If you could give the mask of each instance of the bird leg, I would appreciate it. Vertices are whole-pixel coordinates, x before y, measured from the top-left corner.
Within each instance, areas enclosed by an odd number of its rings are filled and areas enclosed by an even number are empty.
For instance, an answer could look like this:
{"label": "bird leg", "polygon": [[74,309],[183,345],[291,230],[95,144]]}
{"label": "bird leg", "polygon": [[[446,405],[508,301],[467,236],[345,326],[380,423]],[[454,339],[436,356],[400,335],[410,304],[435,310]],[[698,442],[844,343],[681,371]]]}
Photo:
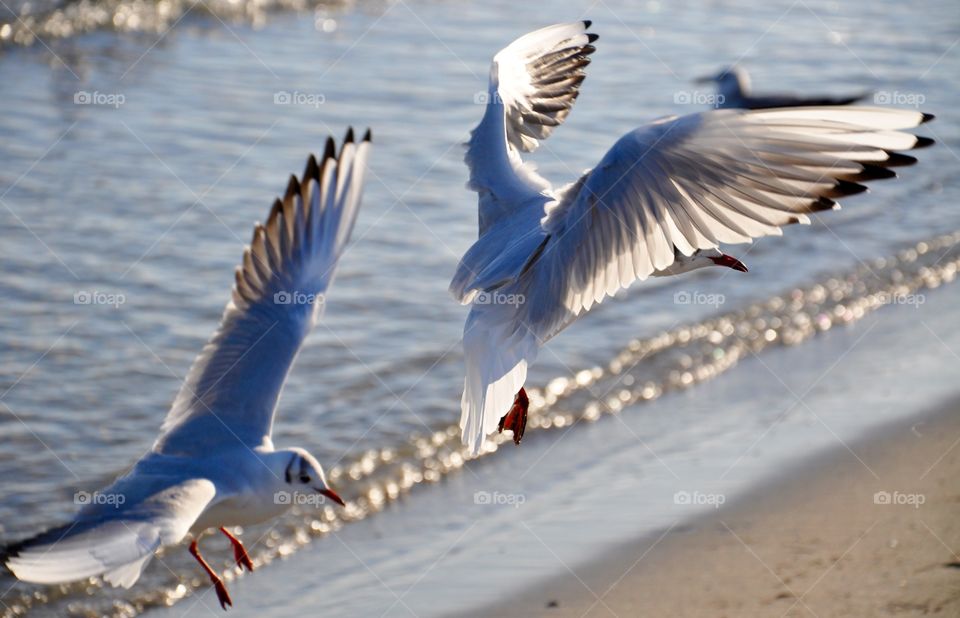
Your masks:
{"label": "bird leg", "polygon": [[235,559],[237,566],[243,567],[252,572],[254,569],[253,564],[244,546],[241,541],[225,529],[225,527],[220,527],[219,529],[230,541],[233,547]]}
{"label": "bird leg", "polygon": [[208,575],[215,588],[221,606],[225,611],[228,605],[232,606],[232,601],[225,585],[222,580],[209,565],[201,555],[198,546],[198,540],[196,537],[191,543],[189,547],[189,551]]}
{"label": "bird leg", "polygon": [[529,405],[529,400],[524,388],[522,386],[515,397],[514,403],[508,413],[500,419],[498,426],[498,432],[502,433],[505,428],[512,430],[514,444],[519,445],[523,437],[527,419],[527,413]]}

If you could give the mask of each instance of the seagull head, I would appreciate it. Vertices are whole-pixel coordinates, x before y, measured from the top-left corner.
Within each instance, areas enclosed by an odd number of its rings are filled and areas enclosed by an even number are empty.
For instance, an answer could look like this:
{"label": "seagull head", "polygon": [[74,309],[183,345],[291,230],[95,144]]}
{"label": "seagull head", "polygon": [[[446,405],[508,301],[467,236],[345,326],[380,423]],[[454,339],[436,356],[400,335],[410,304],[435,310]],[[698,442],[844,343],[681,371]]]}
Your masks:
{"label": "seagull head", "polygon": [[294,447],[277,451],[278,460],[283,466],[281,479],[286,491],[303,493],[314,492],[332,500],[341,506],[345,506],[344,502],[336,492],[329,487],[322,466],[310,453],[301,448]]}
{"label": "seagull head", "polygon": [[701,84],[712,83],[717,83],[719,93],[729,96],[741,96],[749,93],[751,88],[750,78],[746,71],[742,68],[738,66],[733,66],[724,69],[715,74],[696,79],[695,83]]}

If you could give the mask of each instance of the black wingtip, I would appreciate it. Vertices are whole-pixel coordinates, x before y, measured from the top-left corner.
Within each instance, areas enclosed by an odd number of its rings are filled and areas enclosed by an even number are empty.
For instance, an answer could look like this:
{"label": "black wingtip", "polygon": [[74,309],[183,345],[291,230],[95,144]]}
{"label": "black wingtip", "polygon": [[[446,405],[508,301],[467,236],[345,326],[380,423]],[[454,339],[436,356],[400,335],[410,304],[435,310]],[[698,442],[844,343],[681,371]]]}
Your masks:
{"label": "black wingtip", "polygon": [[865,180],[877,180],[893,178],[897,177],[896,172],[890,169],[876,165],[864,164],[862,163],[863,170],[851,179],[856,181]]}
{"label": "black wingtip", "polygon": [[831,191],[824,196],[829,197],[840,197],[859,194],[868,190],[867,186],[853,182],[842,180],[837,180]]}
{"label": "black wingtip", "polygon": [[586,28],[590,28],[592,25],[592,20],[582,20],[583,27],[586,29]]}
{"label": "black wingtip", "polygon": [[935,119],[937,117],[933,114],[927,113],[922,113],[922,117],[921,124],[924,123],[929,122]]}
{"label": "black wingtip", "polygon": [[888,159],[882,162],[883,167],[899,167],[910,166],[916,164],[918,160],[915,157],[895,152],[888,152]]}
{"label": "black wingtip", "polygon": [[372,132],[370,128],[367,128],[363,138],[363,141],[368,142],[372,141]]}
{"label": "black wingtip", "polygon": [[306,183],[308,179],[319,180],[319,167],[316,159],[314,155],[310,153],[302,177],[302,183]]}
{"label": "black wingtip", "polygon": [[931,146],[936,143],[934,139],[922,136],[917,136],[917,141],[915,145],[914,144],[914,149],[918,149],[925,148]]}
{"label": "black wingtip", "polygon": [[335,142],[332,137],[328,137],[326,143],[322,160],[324,161],[331,158],[335,157],[336,148],[335,147]]}
{"label": "black wingtip", "polygon": [[593,43],[599,39],[599,35],[592,33],[587,33],[588,41],[589,43]]}
{"label": "black wingtip", "polygon": [[833,210],[837,208],[837,202],[829,198],[823,197],[819,197],[809,205],[808,212],[818,212],[828,210]]}
{"label": "black wingtip", "polygon": [[300,193],[300,186],[299,182],[297,178],[294,174],[291,174],[285,194],[284,199],[285,200],[295,195]]}
{"label": "black wingtip", "polygon": [[10,572],[8,567],[6,567],[7,562],[12,558],[17,557],[24,548],[26,541],[15,542],[7,545],[7,546],[0,548],[0,564],[4,565],[5,569]]}
{"label": "black wingtip", "polygon": [[344,139],[344,144],[350,143],[354,142],[354,135],[353,128],[349,126],[346,135]]}

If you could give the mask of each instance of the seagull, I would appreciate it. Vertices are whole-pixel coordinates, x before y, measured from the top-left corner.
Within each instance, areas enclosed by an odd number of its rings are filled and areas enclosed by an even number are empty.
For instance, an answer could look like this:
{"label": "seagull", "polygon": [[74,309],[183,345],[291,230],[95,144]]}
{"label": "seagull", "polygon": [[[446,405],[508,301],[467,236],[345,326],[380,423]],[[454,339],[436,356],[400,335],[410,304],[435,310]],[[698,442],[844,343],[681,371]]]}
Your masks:
{"label": "seagull", "polygon": [[461,404],[462,440],[473,454],[479,453],[488,434],[510,428],[517,445],[523,437],[529,400],[523,387],[529,367],[542,345],[603,299],[646,277],[676,275],[705,267],[720,266],[746,271],[741,261],[720,252],[720,243],[745,243],[762,236],[781,235],[783,225],[810,223],[810,214],[840,208],[835,199],[867,190],[862,182],[896,176],[891,168],[916,163],[916,158],[897,152],[929,145],[934,141],[902,131],[932,119],[931,115],[913,111],[864,107],[805,107],[761,111],[715,110],[657,120],[624,134],[595,166],[567,185],[554,187],[520,156],[533,151],[566,119],[577,97],[597,36],[589,32],[590,20],[549,26],[521,37],[493,56],[484,115],[467,142],[468,187],[479,194],[479,237],[463,256],[449,285],[453,297],[470,308],[463,335],[466,374]]}
{"label": "seagull", "polygon": [[324,297],[353,228],[360,202],[371,137],[369,129],[358,144],[350,129],[338,154],[332,137],[319,161],[311,154],[301,180],[291,175],[283,200],[276,199],[265,225],[256,224],[251,242],[235,272],[235,284],[218,329],[195,360],[150,452],[107,488],[86,497],[86,504],[70,523],[7,548],[4,562],[19,580],[52,585],[98,576],[114,586],[132,587],[159,547],[177,544],[190,535],[189,551],[210,578],[223,610],[233,603],[221,578],[203,558],[197,546],[201,533],[217,527],[232,543],[237,566],[253,571],[253,565],[241,541],[226,529],[267,521],[287,511],[297,493],[326,498],[343,506],[343,501],[330,486],[318,461],[303,448],[275,449],[271,437],[277,402],[288,371],[323,308]]}
{"label": "seagull", "polygon": [[751,94],[751,83],[749,75],[743,67],[735,66],[723,70],[714,75],[698,78],[695,83],[717,83],[718,95],[715,107],[722,109],[742,108],[747,109],[763,109],[789,107],[845,105],[849,105],[866,97],[868,93],[863,93],[853,96],[817,96],[807,97],[790,94],[756,95]]}

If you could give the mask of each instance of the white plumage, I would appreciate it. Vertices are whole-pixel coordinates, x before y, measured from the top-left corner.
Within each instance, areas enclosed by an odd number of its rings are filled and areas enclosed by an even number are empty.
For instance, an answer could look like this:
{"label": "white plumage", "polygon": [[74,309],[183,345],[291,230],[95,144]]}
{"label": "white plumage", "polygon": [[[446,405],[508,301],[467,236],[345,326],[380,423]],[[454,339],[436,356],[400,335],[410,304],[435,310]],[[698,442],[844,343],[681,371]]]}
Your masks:
{"label": "white plumage", "polygon": [[[276,200],[265,225],[256,224],[251,244],[245,251],[221,324],[194,363],[168,415],[152,451],[139,460],[130,472],[108,487],[92,495],[71,523],[10,547],[4,562],[20,580],[49,584],[67,582],[99,575],[115,586],[132,587],[158,547],[180,543],[190,532],[196,536],[211,527],[245,525],[267,520],[289,509],[290,501],[276,501],[277,491],[315,491],[343,503],[328,487],[321,466],[307,452],[297,448],[275,450],[270,438],[276,405],[288,371],[319,313],[358,212],[370,141],[370,132],[357,144],[350,130],[338,154],[331,138],[319,162],[311,156],[301,180],[292,176],[283,200]],[[230,601],[224,586],[196,552],[196,556],[212,578],[224,608]],[[243,546],[231,536],[239,563]]]}
{"label": "white plumage", "polygon": [[912,164],[916,159],[896,152],[929,145],[933,141],[903,132],[933,118],[918,111],[861,107],[807,107],[758,111],[720,110],[658,120],[621,136],[596,167],[568,185],[554,189],[520,159],[520,151],[531,151],[564,119],[575,101],[595,36],[586,32],[590,21],[549,27],[520,38],[495,56],[491,71],[488,105],[469,142],[465,159],[471,173],[468,187],[479,193],[480,237],[463,256],[449,288],[456,299],[471,306],[464,333],[466,375],[461,418],[462,438],[475,454],[512,403],[540,346],[596,303],[639,279],[689,270],[676,265],[724,243],[743,243],[762,236],[782,234],[781,226],[809,222],[809,213],[839,208],[833,198],[866,190],[859,182],[895,176],[890,167]]}

